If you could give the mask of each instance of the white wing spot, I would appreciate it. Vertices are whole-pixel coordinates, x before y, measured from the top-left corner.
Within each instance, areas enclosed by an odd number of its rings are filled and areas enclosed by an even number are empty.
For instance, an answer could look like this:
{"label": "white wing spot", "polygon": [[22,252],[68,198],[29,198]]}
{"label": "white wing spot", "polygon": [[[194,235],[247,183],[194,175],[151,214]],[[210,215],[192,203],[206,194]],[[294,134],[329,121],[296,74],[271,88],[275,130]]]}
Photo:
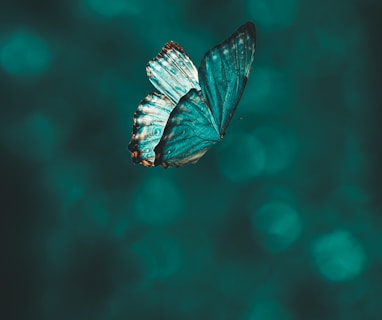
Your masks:
{"label": "white wing spot", "polygon": [[178,60],[178,56],[173,52],[172,53],[171,51],[170,56],[173,60]]}
{"label": "white wing spot", "polygon": [[223,52],[223,54],[227,55],[229,52],[229,50],[228,49],[224,49]]}
{"label": "white wing spot", "polygon": [[150,125],[152,120],[152,118],[151,117],[143,116],[138,119],[139,124],[144,125]]}
{"label": "white wing spot", "polygon": [[[144,107],[144,105],[140,105],[139,108],[140,111],[145,114],[150,113],[151,109],[152,110],[150,106],[145,105]],[[143,118],[142,116],[141,119]]]}
{"label": "white wing spot", "polygon": [[239,44],[241,45],[245,42],[244,41],[241,37],[239,40]]}

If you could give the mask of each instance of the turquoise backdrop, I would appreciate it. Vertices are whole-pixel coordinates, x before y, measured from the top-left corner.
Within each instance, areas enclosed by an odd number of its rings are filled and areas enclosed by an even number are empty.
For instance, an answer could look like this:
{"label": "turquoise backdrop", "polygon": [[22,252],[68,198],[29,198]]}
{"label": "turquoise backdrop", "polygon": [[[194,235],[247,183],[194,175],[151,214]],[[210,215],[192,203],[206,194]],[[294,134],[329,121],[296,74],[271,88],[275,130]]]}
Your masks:
{"label": "turquoise backdrop", "polygon": [[[381,81],[381,2],[376,0],[303,1],[299,0],[188,0],[184,1],[124,0],[16,1],[4,0],[0,6],[0,45],[1,249],[1,319],[83,320],[155,319],[262,320],[324,320],[382,319],[382,270]],[[215,146],[196,164],[175,169],[151,168],[133,165],[127,148],[131,135],[133,114],[141,99],[154,90],[146,77],[145,64],[170,40],[180,43],[198,67],[205,52],[247,21],[253,21],[257,28],[257,49],[253,69],[241,102],[222,142]]]}

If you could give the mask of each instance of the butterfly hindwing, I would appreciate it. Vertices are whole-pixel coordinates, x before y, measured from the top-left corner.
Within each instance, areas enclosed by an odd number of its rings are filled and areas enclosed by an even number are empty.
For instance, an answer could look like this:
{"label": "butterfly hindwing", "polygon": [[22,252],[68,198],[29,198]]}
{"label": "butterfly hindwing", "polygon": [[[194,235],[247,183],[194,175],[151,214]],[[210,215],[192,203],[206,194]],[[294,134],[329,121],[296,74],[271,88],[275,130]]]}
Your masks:
{"label": "butterfly hindwing", "polygon": [[256,42],[256,31],[253,23],[248,22],[241,27],[225,41],[209,50],[203,58],[199,70],[199,80],[202,91],[208,102],[215,120],[219,127],[221,135],[224,136],[225,131],[235,111],[245,87],[252,65],[254,58]]}
{"label": "butterfly hindwing", "polygon": [[128,147],[132,154],[132,158],[135,163],[140,163],[146,166],[154,166],[155,155],[154,148],[159,142],[162,136],[170,114],[175,106],[164,94],[152,93],[142,100],[137,109],[134,115],[133,124],[133,133],[131,141]]}
{"label": "butterfly hindwing", "polygon": [[214,120],[210,109],[207,105],[201,90],[191,89],[189,93],[184,97],[180,101],[171,113],[163,134],[164,135],[155,149],[156,156],[155,165],[161,165],[164,167],[172,166],[177,167],[190,163],[194,163],[198,161],[211,146],[220,140],[220,135]]}
{"label": "butterfly hindwing", "polygon": [[200,87],[198,83],[198,73],[197,69],[191,60],[181,46],[172,41],[167,43],[156,57],[149,61],[146,67],[146,71],[150,81],[154,86],[157,89],[164,94],[175,104],[193,88],[200,90]]}

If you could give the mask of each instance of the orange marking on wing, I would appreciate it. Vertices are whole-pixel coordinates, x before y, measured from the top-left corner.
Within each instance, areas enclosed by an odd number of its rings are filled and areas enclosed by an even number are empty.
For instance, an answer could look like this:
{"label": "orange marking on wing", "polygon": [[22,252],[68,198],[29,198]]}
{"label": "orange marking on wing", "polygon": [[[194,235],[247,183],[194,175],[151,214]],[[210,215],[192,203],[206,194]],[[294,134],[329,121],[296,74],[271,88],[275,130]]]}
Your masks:
{"label": "orange marking on wing", "polygon": [[141,162],[144,166],[149,167],[153,166],[153,163],[146,160],[142,160]]}

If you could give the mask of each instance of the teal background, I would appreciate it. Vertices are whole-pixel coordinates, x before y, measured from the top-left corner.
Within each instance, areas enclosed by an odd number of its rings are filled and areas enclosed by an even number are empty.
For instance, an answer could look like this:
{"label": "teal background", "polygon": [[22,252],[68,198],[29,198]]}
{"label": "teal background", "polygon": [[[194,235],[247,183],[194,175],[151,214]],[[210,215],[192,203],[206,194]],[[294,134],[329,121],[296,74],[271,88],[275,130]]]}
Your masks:
{"label": "teal background", "polygon": [[[0,13],[1,165],[1,319],[237,319],[241,320],[382,319],[382,252],[380,118],[380,2],[371,0],[305,1],[299,0],[151,1],[127,0],[15,1],[2,1]],[[127,148],[131,135],[133,114],[140,100],[153,90],[146,76],[145,65],[169,39],[180,43],[198,66],[203,54],[248,20],[254,21],[257,28],[257,49],[254,66],[244,95],[223,141],[208,152],[197,164],[175,169],[149,168],[133,165]]]}

